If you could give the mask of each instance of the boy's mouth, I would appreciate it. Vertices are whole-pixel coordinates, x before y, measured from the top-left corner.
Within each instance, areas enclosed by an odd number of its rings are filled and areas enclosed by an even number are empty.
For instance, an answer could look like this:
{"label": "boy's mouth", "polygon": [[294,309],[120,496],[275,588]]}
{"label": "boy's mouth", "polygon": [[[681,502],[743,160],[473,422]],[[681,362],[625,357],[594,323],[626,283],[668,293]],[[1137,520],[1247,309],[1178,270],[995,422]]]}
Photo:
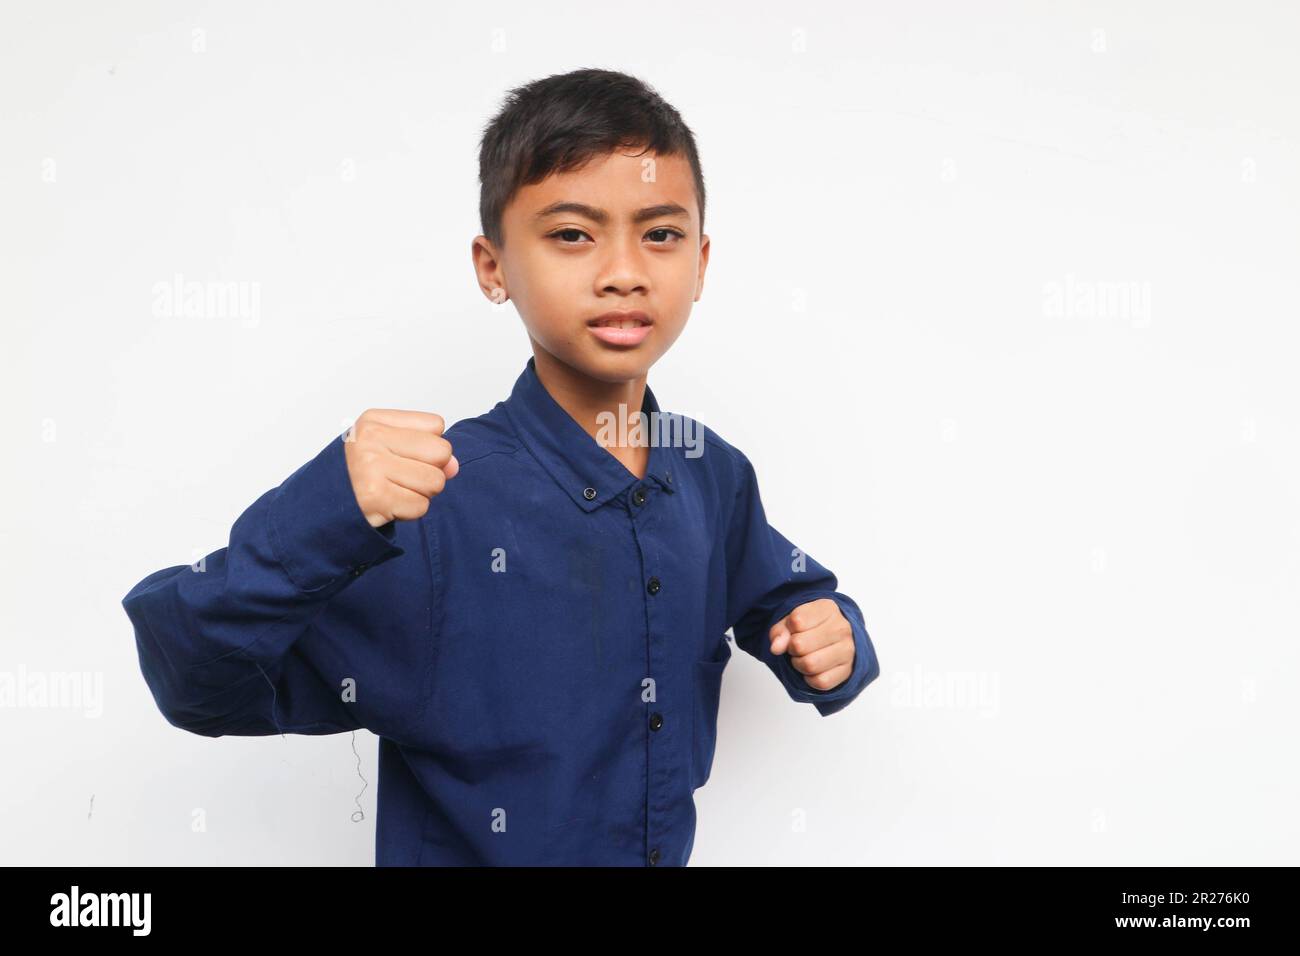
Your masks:
{"label": "boy's mouth", "polygon": [[635,311],[613,311],[588,320],[587,325],[598,339],[611,345],[635,345],[643,341],[650,331],[653,321],[646,312]]}
{"label": "boy's mouth", "polygon": [[647,314],[641,311],[613,311],[589,320],[587,324],[593,327],[634,328],[646,325],[651,325],[653,321]]}

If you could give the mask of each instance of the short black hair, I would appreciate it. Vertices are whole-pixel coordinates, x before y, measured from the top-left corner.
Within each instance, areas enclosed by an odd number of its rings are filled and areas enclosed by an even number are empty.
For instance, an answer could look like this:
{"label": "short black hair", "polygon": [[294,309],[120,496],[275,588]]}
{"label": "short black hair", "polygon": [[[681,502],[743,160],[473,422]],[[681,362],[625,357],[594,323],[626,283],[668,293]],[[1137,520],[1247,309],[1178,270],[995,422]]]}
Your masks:
{"label": "short black hair", "polygon": [[498,246],[504,243],[502,217],[505,206],[521,187],[539,182],[554,172],[566,172],[580,167],[592,158],[625,147],[638,147],[664,155],[684,156],[691,166],[703,232],[705,200],[704,180],[693,134],[676,110],[644,81],[619,71],[589,68],[542,78],[511,90],[499,112],[484,129],[479,151],[481,233]]}

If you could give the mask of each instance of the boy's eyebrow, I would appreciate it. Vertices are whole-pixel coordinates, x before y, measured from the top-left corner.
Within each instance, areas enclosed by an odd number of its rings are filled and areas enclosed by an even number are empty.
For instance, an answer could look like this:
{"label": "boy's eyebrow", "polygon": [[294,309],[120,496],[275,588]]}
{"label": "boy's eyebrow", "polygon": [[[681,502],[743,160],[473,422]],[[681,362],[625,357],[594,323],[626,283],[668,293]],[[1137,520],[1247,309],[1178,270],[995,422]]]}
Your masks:
{"label": "boy's eyebrow", "polygon": [[[571,213],[583,216],[605,226],[611,217],[607,211],[587,204],[573,201],[559,201],[546,206],[535,214],[534,219],[539,220],[560,213]],[[632,215],[632,223],[639,223],[652,219],[668,216],[689,216],[689,210],[675,203],[669,202],[642,208]]]}

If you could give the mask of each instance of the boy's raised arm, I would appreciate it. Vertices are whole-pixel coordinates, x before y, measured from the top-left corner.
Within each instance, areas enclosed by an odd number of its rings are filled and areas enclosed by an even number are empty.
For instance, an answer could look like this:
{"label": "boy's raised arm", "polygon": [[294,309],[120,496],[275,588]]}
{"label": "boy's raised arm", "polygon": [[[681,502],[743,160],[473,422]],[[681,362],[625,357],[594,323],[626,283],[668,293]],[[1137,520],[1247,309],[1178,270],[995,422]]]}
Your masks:
{"label": "boy's raised arm", "polygon": [[[428,649],[426,588],[413,592],[404,582],[433,583],[423,562],[414,578],[366,572],[406,553],[396,542],[396,521],[418,518],[457,467],[436,415],[420,435],[408,426],[385,424],[416,413],[366,412],[347,436],[339,436],[276,488],[260,496],[233,524],[228,544],[196,564],[168,567],[150,574],[133,587],[121,602],[133,625],[142,672],[160,710],[171,724],[201,735],[326,734],[378,725],[383,729],[408,711]],[[407,458],[391,450],[395,447],[422,458]]]}
{"label": "boy's raised arm", "polygon": [[[822,716],[829,716],[847,707],[879,673],[879,664],[857,603],[839,591],[836,576],[794,545],[767,522],[753,466],[743,454],[733,448],[739,463],[735,502],[727,537],[728,587],[728,619],[740,648],[767,664],[795,701],[812,703]],[[838,622],[836,610],[849,625],[854,652],[851,670],[838,686],[822,690],[810,686],[803,673],[795,668],[788,652],[774,653],[772,649],[773,628],[784,621],[786,631],[792,628],[787,616],[804,605],[811,605],[797,624],[811,623],[819,628],[833,629]],[[778,646],[788,649],[788,640],[782,639]],[[833,606],[816,603],[825,599],[833,602]]]}

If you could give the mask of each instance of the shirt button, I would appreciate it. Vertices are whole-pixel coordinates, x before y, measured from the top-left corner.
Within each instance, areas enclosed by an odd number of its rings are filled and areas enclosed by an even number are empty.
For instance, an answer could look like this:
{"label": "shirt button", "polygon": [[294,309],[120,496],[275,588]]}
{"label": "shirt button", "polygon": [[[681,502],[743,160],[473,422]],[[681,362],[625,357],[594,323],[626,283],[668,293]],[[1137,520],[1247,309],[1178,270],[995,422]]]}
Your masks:
{"label": "shirt button", "polygon": [[650,865],[657,865],[660,857],[660,852],[658,848],[653,848],[650,852],[648,858]]}
{"label": "shirt button", "polygon": [[659,730],[663,723],[663,719],[661,713],[655,712],[650,718],[649,724],[651,729],[655,731]]}
{"label": "shirt button", "polygon": [[647,589],[651,595],[657,594],[661,588],[660,581],[657,577],[653,576],[648,581]]}
{"label": "shirt button", "polygon": [[369,566],[366,562],[351,569],[351,576],[355,578],[360,576]]}
{"label": "shirt button", "polygon": [[593,500],[597,495],[597,491],[591,487],[586,487],[583,491],[584,498],[587,500]]}
{"label": "shirt button", "polygon": [[637,488],[633,495],[633,500],[636,505],[644,505],[646,498],[646,494],[643,488]]}

